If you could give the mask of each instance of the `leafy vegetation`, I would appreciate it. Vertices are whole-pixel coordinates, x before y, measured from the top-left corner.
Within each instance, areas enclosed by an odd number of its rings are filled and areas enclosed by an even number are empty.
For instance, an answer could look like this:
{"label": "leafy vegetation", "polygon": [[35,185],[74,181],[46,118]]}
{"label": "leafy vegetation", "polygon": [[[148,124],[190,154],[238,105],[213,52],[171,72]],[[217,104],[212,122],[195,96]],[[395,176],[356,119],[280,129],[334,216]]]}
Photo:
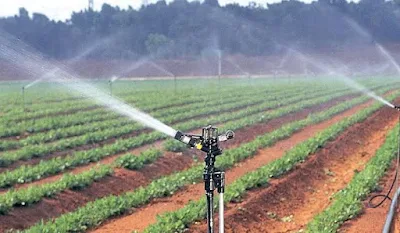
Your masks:
{"label": "leafy vegetation", "polygon": [[11,190],[3,194],[0,194],[0,214],[6,214],[13,206],[27,206],[39,201],[45,197],[50,197],[58,193],[67,189],[81,189],[106,176],[112,174],[115,166],[118,167],[134,170],[140,169],[147,164],[153,162],[162,156],[162,152],[155,149],[149,149],[139,154],[141,155],[126,154],[118,158],[113,165],[99,165],[87,171],[85,171],[79,174],[65,174],[60,180],[40,185],[31,186],[25,189]]}
{"label": "leafy vegetation", "polygon": [[[151,132],[153,133],[137,135],[137,137],[118,140],[112,144],[108,144],[102,147],[84,151],[80,151],[64,158],[56,158],[46,161],[42,161],[38,164],[33,166],[22,166],[14,170],[5,172],[0,174],[0,187],[4,187],[11,186],[17,183],[24,183],[33,181],[49,175],[58,173],[70,168],[92,162],[96,162],[103,158],[117,153],[121,153],[133,148],[162,139],[167,137],[159,132]],[[308,106],[312,106],[332,99],[341,95],[341,93],[325,96],[286,106],[267,113],[261,111],[275,104],[281,104],[285,105],[285,101],[279,101],[264,103],[262,105],[247,108],[239,112],[222,114],[214,118],[213,120],[205,119],[177,124],[174,127],[185,131],[201,127],[208,124],[214,124],[220,122],[227,122],[230,120],[240,119],[232,122],[229,126],[233,130],[260,122],[266,121],[304,108]],[[348,102],[352,104],[346,105],[347,108],[353,105],[367,100],[367,97],[361,97]],[[254,115],[248,115],[254,112],[261,112]],[[387,90],[380,90],[384,92]]]}
{"label": "leafy vegetation", "polygon": [[392,161],[396,157],[398,139],[399,125],[390,131],[386,138],[385,142],[376,153],[374,157],[368,162],[363,170],[357,173],[347,187],[335,194],[331,205],[322,212],[314,217],[314,218],[307,226],[307,232],[336,232],[344,221],[351,219],[361,213],[363,207],[362,202],[367,196],[372,191],[376,188],[380,179],[384,176],[387,169],[389,168]]}
{"label": "leafy vegetation", "polygon": [[173,139],[169,139],[164,142],[164,148],[166,151],[177,152],[182,152],[188,149],[188,146],[179,141]]}
{"label": "leafy vegetation", "polygon": [[[64,232],[75,231],[83,231],[90,227],[96,226],[109,217],[120,214],[130,209],[144,204],[156,197],[160,197],[173,194],[178,189],[188,184],[199,181],[202,175],[203,165],[199,164],[189,169],[154,181],[146,187],[142,187],[134,191],[123,194],[119,196],[110,196],[93,201],[73,212],[68,213],[46,223],[42,222],[26,230],[25,232],[49,232],[60,231]],[[377,104],[362,111],[351,118],[347,118],[315,137],[298,146],[286,154],[284,158],[245,176],[233,185],[228,187],[227,194],[227,200],[231,200],[238,197],[246,190],[258,184],[266,183],[270,177],[278,176],[291,169],[294,164],[305,159],[311,153],[328,140],[336,136],[348,126],[364,119],[382,106]],[[244,143],[237,148],[225,151],[224,156],[221,156],[217,162],[217,166],[224,170],[231,167],[236,163],[252,156],[256,153],[258,149],[269,146],[281,139],[289,136],[293,133],[306,126],[312,124],[322,121],[359,103],[368,99],[365,97],[361,97],[340,104],[320,113],[314,114],[303,120],[292,122],[270,133],[258,137],[254,140],[248,143]],[[162,228],[150,228],[155,230],[155,232],[168,232],[180,229],[195,219],[203,216],[204,210],[203,200],[199,202],[193,202],[183,210],[176,214],[171,214],[166,217],[159,220],[166,219],[167,224],[162,226]],[[388,99],[392,99],[400,93],[397,92]],[[256,174],[254,179],[252,174]]]}
{"label": "leafy vegetation", "polygon": [[[271,178],[280,176],[288,172],[297,164],[304,161],[310,155],[323,146],[330,140],[335,138],[348,127],[364,120],[369,116],[380,108],[383,104],[377,104],[360,111],[351,117],[345,118],[339,122],[329,127],[316,135],[297,145],[290,150],[286,152],[284,156],[254,171],[252,171],[239,178],[227,187],[224,201],[228,202],[239,199],[247,190],[267,184]],[[176,211],[167,213],[159,217],[156,224],[151,225],[145,232],[173,232],[182,231],[190,224],[194,221],[204,218],[206,212],[205,197],[198,201],[191,202],[183,208]],[[332,225],[337,224],[337,217],[342,218],[344,212],[346,216],[361,206],[359,200],[356,205],[349,205],[355,197],[359,198],[365,195],[361,190],[367,190],[359,185],[356,181],[350,190],[343,191],[346,198],[339,203],[340,209],[335,208],[332,212],[338,216],[326,215],[323,217],[318,217],[318,227],[313,227],[311,232],[336,232],[336,228],[331,231],[327,231]],[[367,183],[367,187],[374,188],[379,178],[371,180],[375,174],[379,174],[383,175],[385,170],[384,167],[370,166],[372,167],[364,171],[366,175],[357,175],[357,180],[362,180]],[[381,150],[386,152],[386,161],[377,159],[377,164],[389,166],[391,157],[393,158],[393,150],[395,144],[393,139],[396,135],[392,134],[392,141],[386,146],[392,149],[385,148]],[[258,137],[253,143],[260,146],[269,141],[264,137]],[[220,161],[217,161],[219,166],[225,167],[225,157],[221,157]],[[399,93],[388,98],[392,101]]]}
{"label": "leafy vegetation", "polygon": [[162,152],[160,150],[154,149],[150,149],[143,152],[138,156],[131,154],[127,154],[120,157],[115,161],[116,166],[129,169],[134,170],[141,168],[146,164],[152,163],[153,162],[157,159],[162,156]]}

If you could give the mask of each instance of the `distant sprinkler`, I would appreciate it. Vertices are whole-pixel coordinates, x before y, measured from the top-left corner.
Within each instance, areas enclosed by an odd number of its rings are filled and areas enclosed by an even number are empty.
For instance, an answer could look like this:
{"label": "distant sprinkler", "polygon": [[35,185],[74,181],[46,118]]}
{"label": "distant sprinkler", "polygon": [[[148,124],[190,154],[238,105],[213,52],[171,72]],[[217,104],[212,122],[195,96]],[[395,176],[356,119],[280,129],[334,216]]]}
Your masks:
{"label": "distant sprinkler", "polygon": [[177,78],[175,74],[174,76],[174,92],[176,95],[177,91]]}
{"label": "distant sprinkler", "polygon": [[111,97],[112,95],[112,90],[113,82],[114,82],[119,78],[117,76],[113,76],[109,81],[110,95]]}
{"label": "distant sprinkler", "polygon": [[26,108],[24,107],[26,107],[25,104],[25,86],[23,86],[22,89],[22,100],[23,110],[24,112]]}
{"label": "distant sprinkler", "polygon": [[252,83],[252,81],[251,74],[249,72],[245,72],[247,73],[245,74],[251,86]]}
{"label": "distant sprinkler", "polygon": [[222,54],[221,50],[218,50],[218,78],[219,84],[220,86],[220,81],[222,73]]}
{"label": "distant sprinkler", "polygon": [[112,83],[113,83],[110,79],[109,81],[110,95],[111,97],[112,95]]}

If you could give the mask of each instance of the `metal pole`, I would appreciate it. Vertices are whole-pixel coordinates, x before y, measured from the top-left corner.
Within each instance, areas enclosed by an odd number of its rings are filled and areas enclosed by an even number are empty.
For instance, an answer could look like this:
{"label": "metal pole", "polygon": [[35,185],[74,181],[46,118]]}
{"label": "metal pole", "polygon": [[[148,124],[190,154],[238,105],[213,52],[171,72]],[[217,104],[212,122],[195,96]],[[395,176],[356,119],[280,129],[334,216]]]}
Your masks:
{"label": "metal pole", "polygon": [[220,85],[220,81],[222,73],[222,57],[221,50],[218,50],[218,75],[219,87]]}
{"label": "metal pole", "polygon": [[113,95],[112,90],[112,83],[114,82],[110,81],[109,83],[110,87],[110,96],[112,96]]}
{"label": "metal pole", "polygon": [[177,92],[177,78],[175,74],[174,76],[174,89],[175,95]]}
{"label": "metal pole", "polygon": [[[210,191],[210,192],[206,194],[207,198],[207,215],[208,233],[213,233],[214,231],[214,226],[213,211],[214,213],[213,206],[213,191]],[[213,182],[212,179],[210,183]]]}
{"label": "metal pole", "polygon": [[219,195],[219,233],[224,233],[224,193],[221,192]]}
{"label": "metal pole", "polygon": [[385,224],[382,232],[385,233],[389,233],[391,228],[392,222],[397,208],[398,200],[398,199],[400,195],[400,187],[396,192],[392,200],[392,201],[389,212],[387,216]]}
{"label": "metal pole", "polygon": [[212,153],[211,143],[209,146],[210,146],[209,150],[205,159],[205,166],[203,175],[203,179],[205,183],[205,187],[207,202],[207,222],[208,228],[207,232],[210,233],[214,233],[214,221],[213,217],[214,213],[213,202],[214,191],[215,187],[214,182],[214,171],[215,157]]}
{"label": "metal pole", "polygon": [[23,110],[24,112],[26,108],[25,103],[25,87],[22,87],[22,98],[23,106]]}

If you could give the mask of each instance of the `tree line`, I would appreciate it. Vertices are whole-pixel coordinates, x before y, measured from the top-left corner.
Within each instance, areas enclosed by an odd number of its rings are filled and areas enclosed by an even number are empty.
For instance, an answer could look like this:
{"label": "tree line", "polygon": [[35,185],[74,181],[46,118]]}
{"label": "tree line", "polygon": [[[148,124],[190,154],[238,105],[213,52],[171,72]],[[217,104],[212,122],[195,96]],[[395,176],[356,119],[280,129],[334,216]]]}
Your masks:
{"label": "tree line", "polygon": [[225,53],[255,56],[270,55],[278,52],[287,46],[291,46],[314,50],[335,49],[343,49],[353,47],[361,43],[367,44],[377,41],[383,43],[400,43],[400,9],[397,0],[362,0],[357,3],[343,0],[319,0],[308,4],[293,0],[263,5],[251,3],[247,6],[241,6],[237,4],[219,5],[217,0],[194,1],[176,0],[170,3],[161,0],[156,3],[143,6],[139,9],[121,9],[104,3],[100,11],[86,10],[72,13],[71,18],[63,22],[51,20],[45,15],[38,13],[31,14],[24,8],[20,9],[18,15],[0,18],[0,28],[26,42],[49,57],[57,59],[68,59],[79,56],[91,59],[134,59],[145,56],[170,59],[174,58],[207,56],[220,50]]}

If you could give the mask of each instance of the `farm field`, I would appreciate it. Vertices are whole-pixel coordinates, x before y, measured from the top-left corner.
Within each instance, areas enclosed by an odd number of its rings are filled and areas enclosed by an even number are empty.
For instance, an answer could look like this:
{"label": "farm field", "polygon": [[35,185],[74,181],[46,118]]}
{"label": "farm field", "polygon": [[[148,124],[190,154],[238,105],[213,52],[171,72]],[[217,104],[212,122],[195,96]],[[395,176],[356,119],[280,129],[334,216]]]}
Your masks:
{"label": "farm field", "polygon": [[[359,232],[360,227],[366,227],[365,232],[376,232],[382,229],[390,201],[375,209],[367,208],[368,198],[375,194],[385,193],[390,187],[399,133],[399,117],[396,111],[337,80],[319,76],[313,77],[238,78],[135,81],[117,80],[112,87],[105,81],[92,81],[93,86],[145,112],[173,128],[184,132],[199,133],[204,126],[216,125],[222,133],[229,129],[235,131],[235,138],[222,144],[224,153],[217,157],[216,166],[226,172],[225,208],[225,232]],[[0,82],[0,232],[130,232],[206,232],[205,214],[206,203],[202,178],[204,153],[188,148],[182,143],[95,103],[91,98],[75,95],[54,83],[40,83],[21,92],[26,82]],[[400,83],[397,77],[355,78],[360,84],[392,103],[400,104]],[[396,229],[400,228],[399,219],[395,221]]]}

